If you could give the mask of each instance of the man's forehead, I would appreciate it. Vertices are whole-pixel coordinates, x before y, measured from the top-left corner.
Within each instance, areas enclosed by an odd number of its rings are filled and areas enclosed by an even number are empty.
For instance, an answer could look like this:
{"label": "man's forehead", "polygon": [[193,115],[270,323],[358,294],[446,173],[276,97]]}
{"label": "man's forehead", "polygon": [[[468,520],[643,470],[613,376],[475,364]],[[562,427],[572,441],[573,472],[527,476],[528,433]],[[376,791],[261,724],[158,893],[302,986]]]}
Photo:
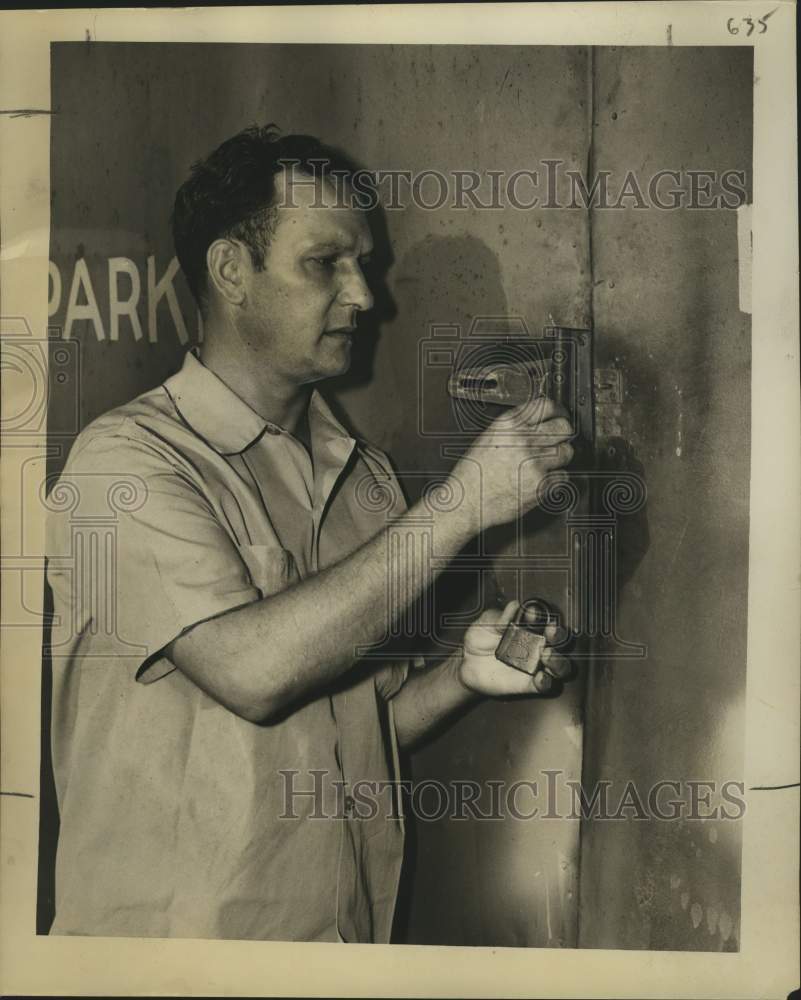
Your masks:
{"label": "man's forehead", "polygon": [[323,244],[346,250],[371,244],[370,230],[365,213],[351,202],[351,193],[347,186],[339,185],[295,171],[285,170],[276,175],[276,203],[278,207],[277,228],[283,229],[286,237],[303,244]]}

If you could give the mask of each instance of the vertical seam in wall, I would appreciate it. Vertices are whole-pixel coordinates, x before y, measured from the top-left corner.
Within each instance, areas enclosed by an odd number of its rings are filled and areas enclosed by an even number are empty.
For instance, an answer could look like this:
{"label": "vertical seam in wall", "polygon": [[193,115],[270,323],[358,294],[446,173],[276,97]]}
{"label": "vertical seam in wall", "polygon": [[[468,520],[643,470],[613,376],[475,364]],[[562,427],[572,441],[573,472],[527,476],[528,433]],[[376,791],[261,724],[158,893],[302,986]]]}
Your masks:
{"label": "vertical seam in wall", "polygon": [[[588,53],[588,94],[587,98],[588,120],[588,138],[586,176],[586,182],[591,192],[595,167],[595,144],[594,140],[596,84],[596,59],[594,46],[589,46]],[[589,282],[588,323],[590,329],[594,331],[594,321],[595,317],[594,302],[595,296],[593,226],[594,215],[591,197],[587,207],[588,243],[588,266]]]}
{"label": "vertical seam in wall", "polygon": [[[595,167],[595,143],[594,138],[596,103],[596,61],[594,45],[588,47],[587,99],[587,125],[588,131],[586,173],[585,181],[588,190],[592,192],[593,178]],[[595,336],[595,312],[594,308],[595,284],[592,198],[590,197],[587,207],[587,249],[588,259],[589,293],[587,305],[587,321],[594,342]],[[585,823],[581,818],[578,823],[577,852],[575,930],[575,948],[581,948],[582,888]],[[580,766],[580,781],[583,787],[584,775],[584,757],[587,747],[586,738],[586,723],[590,678],[586,677],[584,681],[580,712],[582,748]]]}

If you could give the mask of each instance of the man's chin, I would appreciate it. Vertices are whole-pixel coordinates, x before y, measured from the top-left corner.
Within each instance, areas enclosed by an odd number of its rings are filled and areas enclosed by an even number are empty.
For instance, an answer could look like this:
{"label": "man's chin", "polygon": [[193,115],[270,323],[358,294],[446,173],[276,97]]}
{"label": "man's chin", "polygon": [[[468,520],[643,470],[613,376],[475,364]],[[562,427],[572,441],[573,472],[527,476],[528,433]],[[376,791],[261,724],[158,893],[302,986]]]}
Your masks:
{"label": "man's chin", "polygon": [[342,337],[340,345],[335,345],[334,350],[330,350],[322,364],[318,366],[318,379],[325,379],[334,378],[346,374],[351,366],[351,358],[352,342],[350,338]]}

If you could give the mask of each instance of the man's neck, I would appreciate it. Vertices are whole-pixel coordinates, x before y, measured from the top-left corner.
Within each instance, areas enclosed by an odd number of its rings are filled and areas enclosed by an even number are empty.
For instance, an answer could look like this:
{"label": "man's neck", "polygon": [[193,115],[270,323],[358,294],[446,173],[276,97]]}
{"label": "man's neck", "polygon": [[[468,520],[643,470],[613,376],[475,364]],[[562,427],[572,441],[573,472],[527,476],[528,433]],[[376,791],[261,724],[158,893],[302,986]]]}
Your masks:
{"label": "man's neck", "polygon": [[199,348],[199,359],[240,398],[265,420],[282,427],[310,448],[310,437],[308,421],[308,407],[313,388],[312,384],[297,385],[288,383],[267,367],[255,369],[252,365],[244,364],[232,353],[215,349],[213,342],[206,340]]}

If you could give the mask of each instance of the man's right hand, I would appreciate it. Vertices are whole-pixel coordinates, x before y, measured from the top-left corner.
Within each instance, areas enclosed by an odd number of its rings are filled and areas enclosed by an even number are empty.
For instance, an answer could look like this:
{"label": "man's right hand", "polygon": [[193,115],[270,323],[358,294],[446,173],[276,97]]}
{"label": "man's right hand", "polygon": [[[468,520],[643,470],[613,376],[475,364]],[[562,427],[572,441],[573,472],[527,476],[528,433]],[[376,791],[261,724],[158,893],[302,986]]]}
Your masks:
{"label": "man's right hand", "polygon": [[547,475],[552,482],[567,480],[567,472],[555,472],[570,463],[574,452],[569,440],[575,434],[563,407],[548,398],[535,406],[529,403],[505,411],[480,434],[452,470],[450,478],[458,481],[455,488],[464,494],[463,504],[467,505],[473,518],[476,534],[490,527],[517,519],[537,505],[543,480]]}

